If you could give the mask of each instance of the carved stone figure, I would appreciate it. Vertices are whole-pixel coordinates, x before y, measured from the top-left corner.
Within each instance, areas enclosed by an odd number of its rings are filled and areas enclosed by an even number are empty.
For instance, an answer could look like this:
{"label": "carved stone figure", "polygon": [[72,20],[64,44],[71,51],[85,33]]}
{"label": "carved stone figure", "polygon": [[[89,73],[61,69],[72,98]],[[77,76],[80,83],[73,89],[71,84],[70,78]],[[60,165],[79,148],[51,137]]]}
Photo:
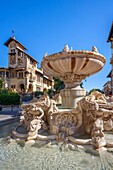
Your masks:
{"label": "carved stone figure", "polygon": [[68,52],[69,50],[68,44],[67,46],[66,44],[63,50],[64,52]]}
{"label": "carved stone figure", "polygon": [[43,58],[46,58],[48,54],[48,52],[46,52],[43,56]]}
{"label": "carved stone figure", "polygon": [[103,120],[101,118],[97,118],[93,124],[92,132],[91,133],[92,141],[92,145],[97,149],[98,149],[105,146],[106,144],[106,142],[103,131]]}
{"label": "carved stone figure", "polygon": [[[42,118],[44,115],[44,113],[42,109],[37,107],[35,106],[37,105],[31,104],[25,104],[23,105],[22,106],[23,110],[24,108],[23,116],[20,120],[20,124],[19,125],[16,129],[12,131],[13,135],[20,138],[24,138],[28,140],[32,139],[36,139],[38,131],[41,128]],[[24,129],[24,133],[23,135],[22,129]],[[25,131],[26,128],[26,133]]]}
{"label": "carved stone figure", "polygon": [[94,45],[92,48],[92,52],[94,52],[98,53],[98,51],[96,47]]}
{"label": "carved stone figure", "polygon": [[[33,101],[29,104],[24,104],[21,106],[23,110],[23,115],[20,121],[20,123],[18,127],[12,131],[12,134],[17,137],[22,138],[26,140],[36,139],[38,138],[42,140],[43,139],[45,139],[46,138],[42,135],[39,135],[38,133],[39,129],[41,129],[43,124],[46,123],[50,126],[50,117],[54,112],[58,112],[58,110],[56,106],[56,104],[54,100],[50,100],[47,94],[44,94],[39,100],[35,101]],[[49,137],[45,140],[49,139],[48,140],[52,137]]]}
{"label": "carved stone figure", "polygon": [[90,102],[94,102],[106,104],[107,102],[104,94],[101,93],[97,91],[93,91],[90,95],[86,97],[86,100]]}

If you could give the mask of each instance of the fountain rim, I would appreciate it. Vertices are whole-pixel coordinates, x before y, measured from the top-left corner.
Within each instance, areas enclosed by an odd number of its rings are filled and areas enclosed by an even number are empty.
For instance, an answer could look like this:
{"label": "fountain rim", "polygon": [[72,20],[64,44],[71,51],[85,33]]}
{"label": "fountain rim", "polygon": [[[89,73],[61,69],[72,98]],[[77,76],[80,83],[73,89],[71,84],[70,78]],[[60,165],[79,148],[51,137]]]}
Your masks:
{"label": "fountain rim", "polygon": [[70,50],[66,52],[64,51],[63,51],[49,55],[46,57],[44,57],[41,63],[42,68],[43,66],[43,64],[48,61],[53,61],[55,60],[64,59],[68,57],[71,58],[75,57],[78,58],[76,57],[82,58],[86,57],[84,58],[89,58],[96,59],[104,63],[105,65],[106,61],[106,58],[101,54],[100,53],[86,50]]}

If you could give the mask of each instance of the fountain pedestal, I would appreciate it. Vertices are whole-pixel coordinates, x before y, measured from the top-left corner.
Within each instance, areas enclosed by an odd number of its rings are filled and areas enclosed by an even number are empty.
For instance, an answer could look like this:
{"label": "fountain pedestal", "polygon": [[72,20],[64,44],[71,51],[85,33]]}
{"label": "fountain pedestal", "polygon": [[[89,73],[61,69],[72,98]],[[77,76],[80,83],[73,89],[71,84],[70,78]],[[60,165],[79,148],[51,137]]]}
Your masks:
{"label": "fountain pedestal", "polygon": [[62,99],[62,107],[65,108],[75,108],[77,104],[77,102],[83,98],[86,94],[86,91],[82,88],[80,87],[80,83],[82,82],[74,82],[72,83],[65,83],[65,87],[66,85],[65,89],[61,90],[60,95],[61,93]]}

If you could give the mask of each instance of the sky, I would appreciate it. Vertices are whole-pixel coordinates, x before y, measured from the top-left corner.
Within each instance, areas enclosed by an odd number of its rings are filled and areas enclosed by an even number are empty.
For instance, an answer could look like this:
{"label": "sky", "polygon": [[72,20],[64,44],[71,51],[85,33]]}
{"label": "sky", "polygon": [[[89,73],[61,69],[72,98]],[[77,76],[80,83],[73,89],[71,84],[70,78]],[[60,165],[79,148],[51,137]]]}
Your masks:
{"label": "sky", "polygon": [[28,49],[27,53],[37,60],[40,64],[44,54],[48,51],[48,55],[58,52],[62,51],[65,45],[67,44],[75,50],[92,50],[92,46],[96,46],[98,50],[106,59],[106,63],[103,69],[99,72],[87,78],[83,83],[83,87],[88,91],[94,88],[102,89],[105,83],[111,79],[106,78],[111,69],[110,61],[111,55],[110,43],[107,43],[107,40],[110,30],[113,19],[113,0],[21,0],[17,1],[13,0],[0,0],[0,67],[7,67],[8,63],[8,49],[4,44],[8,38],[12,36],[12,30],[14,30],[16,39],[21,43]]}

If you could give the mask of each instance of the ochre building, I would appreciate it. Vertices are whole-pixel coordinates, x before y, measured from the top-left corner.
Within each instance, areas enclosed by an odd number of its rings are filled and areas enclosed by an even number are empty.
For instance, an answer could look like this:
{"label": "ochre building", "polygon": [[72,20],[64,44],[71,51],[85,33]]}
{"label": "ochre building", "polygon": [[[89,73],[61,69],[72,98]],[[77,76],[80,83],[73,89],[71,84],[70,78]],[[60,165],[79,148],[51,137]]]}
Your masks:
{"label": "ochre building", "polygon": [[26,53],[27,49],[18,41],[16,40],[14,36],[12,37],[11,37],[3,44],[8,47],[8,68],[0,67],[0,79],[3,79],[4,81],[4,87],[6,88],[10,88],[20,93],[25,93],[37,91],[43,91],[44,89],[48,89],[52,88],[53,83],[52,79],[49,78],[43,74],[43,70],[38,68],[37,67],[38,62],[32,57],[28,54]]}

